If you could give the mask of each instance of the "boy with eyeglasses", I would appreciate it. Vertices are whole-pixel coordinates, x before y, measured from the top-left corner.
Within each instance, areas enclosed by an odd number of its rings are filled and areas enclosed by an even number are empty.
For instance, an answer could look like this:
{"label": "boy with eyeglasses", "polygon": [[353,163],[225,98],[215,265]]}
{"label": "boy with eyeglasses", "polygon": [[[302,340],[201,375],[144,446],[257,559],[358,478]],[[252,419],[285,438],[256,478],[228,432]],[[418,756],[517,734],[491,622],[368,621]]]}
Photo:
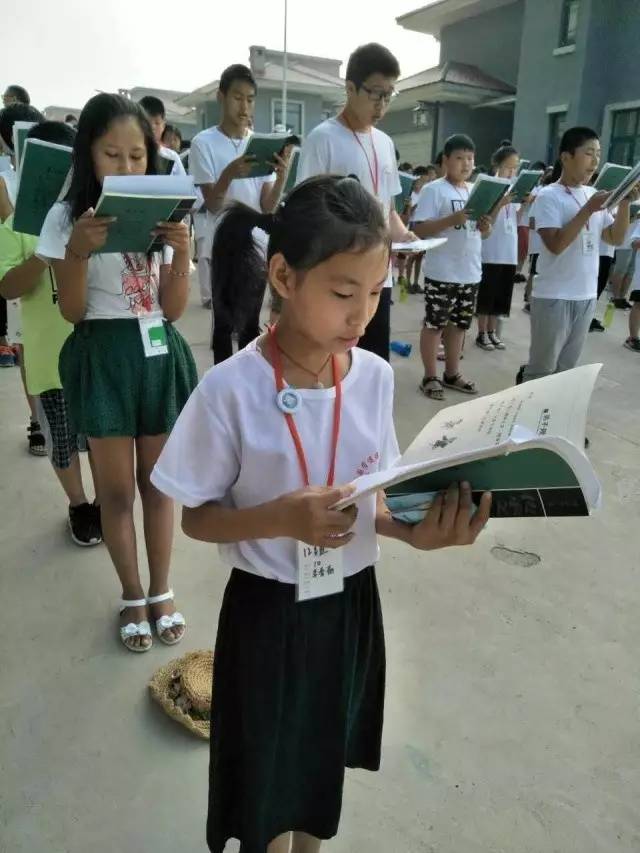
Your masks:
{"label": "boy with eyeglasses", "polygon": [[[388,219],[393,242],[413,241],[416,237],[408,230],[395,209],[395,198],[401,191],[394,142],[376,126],[384,115],[395,92],[394,86],[401,73],[398,62],[388,49],[372,42],[358,48],[350,55],[346,72],[347,104],[338,116],[327,120],[315,128],[308,136],[302,147],[297,176],[298,183],[317,175],[325,174],[352,175],[357,177],[364,187],[378,199]],[[375,353],[385,359],[389,360],[391,290],[393,281],[390,269],[376,312],[358,346]]]}

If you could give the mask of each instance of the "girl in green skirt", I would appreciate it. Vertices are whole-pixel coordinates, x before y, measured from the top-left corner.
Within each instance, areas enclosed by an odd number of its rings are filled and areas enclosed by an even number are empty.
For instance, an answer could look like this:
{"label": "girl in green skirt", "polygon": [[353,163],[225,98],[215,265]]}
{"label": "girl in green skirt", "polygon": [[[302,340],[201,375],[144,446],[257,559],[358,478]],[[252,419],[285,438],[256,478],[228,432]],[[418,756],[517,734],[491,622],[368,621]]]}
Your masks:
{"label": "girl in green skirt", "polygon": [[[157,147],[146,115],[136,103],[117,95],[99,94],[90,100],[81,113],[73,153],[73,177],[66,201],[56,204],[46,216],[36,254],[51,261],[57,280],[60,311],[75,327],[60,354],[60,373],[75,433],[88,435],[101,503],[103,536],[122,585],[120,608],[120,638],[127,649],[137,652],[149,651],[152,641],[149,617],[154,619],[158,638],[169,646],[182,640],[186,625],[184,617],[176,610],[168,579],[173,536],[173,502],[150,483],[150,474],[177,417],[198,379],[189,347],[172,324],[184,312],[189,288],[189,243],[187,226],[182,223],[160,223],[157,228],[165,247],[161,254],[101,254],[112,219],[93,216],[106,176],[156,174]],[[139,576],[133,511],[136,483],[141,497],[150,580],[147,597]]]}
{"label": "girl in green skirt", "polygon": [[379,768],[385,685],[384,633],[374,565],[378,558],[378,536],[390,536],[422,550],[472,543],[489,517],[490,495],[484,496],[473,518],[469,484],[455,485],[437,499],[423,522],[412,527],[394,521],[385,508],[384,493],[364,498],[343,513],[332,507],[353,492],[349,484],[360,474],[382,471],[395,463],[399,454],[393,422],[393,371],[387,361],[356,346],[375,312],[387,275],[391,241],[381,206],[355,179],[321,176],[301,183],[274,214],[261,214],[239,203],[228,210],[216,234],[212,261],[219,302],[238,326],[263,291],[264,263],[252,240],[252,228],[261,227],[269,234],[268,281],[282,300],[278,326],[206,374],[182,412],[151,477],[157,487],[183,504],[183,528],[193,539],[217,543],[232,570],[220,613],[215,651],[211,727],[211,757],[207,841],[212,853],[222,853],[229,838],[240,839],[242,853],[313,853],[338,830],[345,767]]}

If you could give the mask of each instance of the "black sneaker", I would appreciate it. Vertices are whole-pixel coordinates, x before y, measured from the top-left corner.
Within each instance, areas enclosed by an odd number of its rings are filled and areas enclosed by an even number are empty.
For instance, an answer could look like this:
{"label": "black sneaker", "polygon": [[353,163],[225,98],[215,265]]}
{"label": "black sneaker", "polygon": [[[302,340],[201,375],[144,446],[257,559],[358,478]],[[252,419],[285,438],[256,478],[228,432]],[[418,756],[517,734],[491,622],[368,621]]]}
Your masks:
{"label": "black sneaker", "polygon": [[30,454],[37,456],[47,456],[46,441],[41,429],[39,422],[32,419],[27,429],[28,437],[28,449]]}
{"label": "black sneaker", "polygon": [[523,283],[527,281],[526,276],[521,273],[517,273],[514,277],[514,283]]}
{"label": "black sneaker", "polygon": [[594,318],[591,322],[589,332],[595,332],[593,331],[601,332],[605,332],[605,327],[598,319]]}
{"label": "black sneaker", "polygon": [[629,349],[636,352],[640,352],[640,338],[629,337],[624,341],[624,346]]}
{"label": "black sneaker", "polygon": [[82,547],[88,547],[100,544],[102,540],[102,533],[100,527],[96,522],[96,511],[97,507],[88,503],[84,503],[75,507],[69,507],[69,517],[68,521],[71,537],[75,544]]}
{"label": "black sneaker", "polygon": [[477,335],[475,343],[480,348],[486,351],[493,351],[495,347],[494,343],[490,339],[489,335],[485,332],[482,332]]}
{"label": "black sneaker", "polygon": [[100,505],[96,504],[95,499],[94,502],[90,505],[93,512],[94,522],[99,535],[101,540],[102,540],[101,510]]}
{"label": "black sneaker", "polygon": [[623,310],[628,310],[632,308],[632,304],[624,298],[617,298],[612,300],[612,301],[616,308]]}

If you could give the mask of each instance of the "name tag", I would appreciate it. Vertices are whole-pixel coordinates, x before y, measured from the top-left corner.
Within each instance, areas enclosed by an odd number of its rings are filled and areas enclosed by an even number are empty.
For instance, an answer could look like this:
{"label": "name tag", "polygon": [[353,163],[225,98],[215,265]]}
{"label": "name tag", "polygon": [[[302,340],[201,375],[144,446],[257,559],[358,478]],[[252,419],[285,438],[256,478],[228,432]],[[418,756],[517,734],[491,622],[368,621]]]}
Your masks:
{"label": "name tag", "polygon": [[583,255],[589,256],[595,254],[595,242],[593,234],[587,230],[582,231],[582,249]]}
{"label": "name tag", "polygon": [[505,217],[504,227],[505,233],[512,236],[515,232],[515,226],[513,218],[510,216]]}
{"label": "name tag", "polygon": [[343,592],[344,588],[344,577],[342,553],[340,549],[328,549],[297,542],[297,568],[296,601],[300,602]]}
{"label": "name tag", "polygon": [[166,330],[163,317],[148,317],[140,316],[138,319],[141,336],[146,357],[150,357],[168,354],[168,348]]}

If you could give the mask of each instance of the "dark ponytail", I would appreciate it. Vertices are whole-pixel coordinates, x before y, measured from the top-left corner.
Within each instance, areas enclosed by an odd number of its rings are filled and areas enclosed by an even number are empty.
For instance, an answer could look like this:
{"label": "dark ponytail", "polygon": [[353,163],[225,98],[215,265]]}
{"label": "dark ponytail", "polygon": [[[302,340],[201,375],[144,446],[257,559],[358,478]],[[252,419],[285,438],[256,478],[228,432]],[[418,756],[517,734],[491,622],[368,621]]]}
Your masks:
{"label": "dark ponytail", "polygon": [[[262,214],[240,203],[234,203],[227,208],[216,230],[211,261],[214,309],[221,311],[237,330],[242,328],[248,316],[261,303],[267,278],[267,264],[275,254],[281,253],[292,268],[304,273],[339,253],[365,251],[378,245],[390,243],[390,237],[382,209],[377,200],[363,188],[357,179],[325,175],[305,180],[290,193],[274,214]],[[269,234],[267,262],[253,240],[252,231],[257,226]]]}
{"label": "dark ponytail", "polygon": [[514,155],[518,155],[518,151],[512,144],[510,140],[506,139],[502,140],[497,150],[493,153],[491,161],[493,173],[497,172],[498,167],[509,157]]}
{"label": "dark ponytail", "polygon": [[553,168],[550,174],[544,176],[541,182],[543,185],[547,185],[558,182],[560,178],[562,173],[562,161],[558,158],[554,163]]}

